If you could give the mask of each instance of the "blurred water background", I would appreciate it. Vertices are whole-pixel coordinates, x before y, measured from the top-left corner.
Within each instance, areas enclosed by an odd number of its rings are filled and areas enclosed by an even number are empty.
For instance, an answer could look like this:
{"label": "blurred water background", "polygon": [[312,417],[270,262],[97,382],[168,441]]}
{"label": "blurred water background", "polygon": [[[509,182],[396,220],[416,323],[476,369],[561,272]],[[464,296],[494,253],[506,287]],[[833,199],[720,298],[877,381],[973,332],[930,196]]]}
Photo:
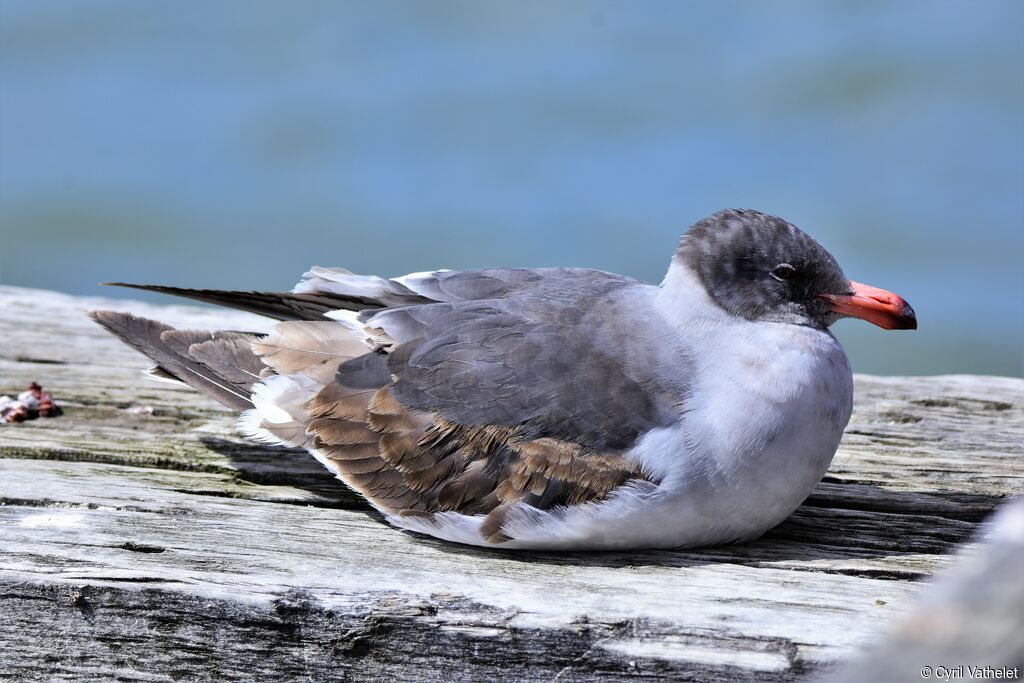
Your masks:
{"label": "blurred water background", "polygon": [[816,236],[838,257],[850,277],[901,293],[917,308],[919,333],[887,333],[855,320],[835,326],[857,371],[896,374],[971,372],[1022,375],[1024,300],[1024,2],[1006,1],[692,2],[137,2],[0,0],[0,283],[115,296],[140,296],[97,287],[98,281],[121,280],[229,288],[289,288],[309,265],[343,265],[357,272],[393,275],[426,269],[529,265],[586,265],[660,282],[678,237],[690,223],[722,207],[756,208],[781,215]]}

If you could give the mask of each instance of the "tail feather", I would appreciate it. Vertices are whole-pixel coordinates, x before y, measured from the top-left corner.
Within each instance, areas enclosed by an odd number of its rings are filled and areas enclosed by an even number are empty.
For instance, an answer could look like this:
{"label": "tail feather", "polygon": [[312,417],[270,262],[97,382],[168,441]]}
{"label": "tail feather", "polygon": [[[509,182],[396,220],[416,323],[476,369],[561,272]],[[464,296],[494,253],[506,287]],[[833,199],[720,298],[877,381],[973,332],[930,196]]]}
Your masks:
{"label": "tail feather", "polygon": [[[231,372],[225,372],[225,366],[230,366],[253,336],[245,333],[224,332],[220,333],[180,331],[158,322],[126,313],[110,311],[89,311],[90,317],[124,342],[140,351],[157,363],[162,370],[235,410],[242,411],[252,408],[251,386],[260,380],[249,372],[257,364],[262,365],[252,352],[248,352],[251,358],[233,366]],[[200,352],[197,356],[190,352],[194,346]]]}

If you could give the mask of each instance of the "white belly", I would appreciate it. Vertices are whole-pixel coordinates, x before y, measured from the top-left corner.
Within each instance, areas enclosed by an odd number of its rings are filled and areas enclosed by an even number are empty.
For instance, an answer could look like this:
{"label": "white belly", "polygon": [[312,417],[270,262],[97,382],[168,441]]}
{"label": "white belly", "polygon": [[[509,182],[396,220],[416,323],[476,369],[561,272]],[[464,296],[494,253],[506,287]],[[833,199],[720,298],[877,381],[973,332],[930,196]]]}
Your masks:
{"label": "white belly", "polygon": [[852,409],[852,377],[846,356],[838,342],[826,332],[787,325],[760,325],[753,329],[757,337],[736,337],[723,343],[715,368],[705,368],[695,388],[693,404],[677,427],[652,432],[635,447],[632,456],[646,468],[661,475],[661,484],[650,509],[667,536],[660,545],[703,545],[755,538],[782,521],[804,500],[825,473],[838,446]]}

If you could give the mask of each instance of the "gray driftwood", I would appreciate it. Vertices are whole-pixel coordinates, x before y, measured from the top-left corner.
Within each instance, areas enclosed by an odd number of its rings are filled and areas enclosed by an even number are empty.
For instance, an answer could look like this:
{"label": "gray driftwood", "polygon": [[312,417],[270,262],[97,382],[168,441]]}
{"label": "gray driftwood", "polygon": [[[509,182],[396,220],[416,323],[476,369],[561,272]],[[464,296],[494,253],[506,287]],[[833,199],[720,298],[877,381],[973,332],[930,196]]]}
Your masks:
{"label": "gray driftwood", "polygon": [[418,680],[565,681],[628,679],[790,680],[855,657],[913,609],[924,579],[963,561],[955,552],[984,552],[972,539],[985,518],[1024,480],[1024,380],[992,377],[857,378],[855,414],[828,476],[792,518],[754,544],[697,551],[556,555],[491,552],[460,547],[392,530],[305,454],[247,443],[234,433],[232,415],[196,393],[143,379],[146,361],[84,318],[86,307],[118,307],[186,326],[266,330],[268,322],[252,316],[188,307],[88,300],[47,292],[0,287],[0,393],[14,393],[36,380],[63,404],[65,415],[0,428],[0,676],[33,680]]}
{"label": "gray driftwood", "polygon": [[919,603],[888,632],[884,638],[852,662],[827,673],[822,680],[828,683],[851,683],[922,680],[956,681],[1005,679],[1020,680],[1024,667],[1024,497],[1003,506],[985,526],[984,545],[964,558],[953,571],[925,589]]}

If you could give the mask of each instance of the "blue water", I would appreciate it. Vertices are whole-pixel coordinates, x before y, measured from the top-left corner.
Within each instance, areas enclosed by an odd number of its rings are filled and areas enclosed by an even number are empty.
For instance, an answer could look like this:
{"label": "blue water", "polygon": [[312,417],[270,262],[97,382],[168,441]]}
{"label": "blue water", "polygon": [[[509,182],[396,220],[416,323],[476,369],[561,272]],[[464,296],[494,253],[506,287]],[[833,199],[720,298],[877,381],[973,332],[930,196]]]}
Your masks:
{"label": "blue water", "polygon": [[205,287],[288,288],[309,265],[342,265],[355,271],[391,275],[436,267],[463,268],[500,265],[581,265],[659,281],[679,235],[695,220],[721,207],[750,207],[782,215],[831,248],[852,278],[899,292],[916,307],[922,328],[916,333],[887,333],[854,320],[835,326],[859,371],[903,374],[961,372],[1024,375],[1024,278],[1019,263],[1024,245],[1024,4],[1015,0],[872,2],[534,2],[336,3],[28,2],[1,0],[0,5],[0,283],[115,295],[94,283],[119,279]]}

